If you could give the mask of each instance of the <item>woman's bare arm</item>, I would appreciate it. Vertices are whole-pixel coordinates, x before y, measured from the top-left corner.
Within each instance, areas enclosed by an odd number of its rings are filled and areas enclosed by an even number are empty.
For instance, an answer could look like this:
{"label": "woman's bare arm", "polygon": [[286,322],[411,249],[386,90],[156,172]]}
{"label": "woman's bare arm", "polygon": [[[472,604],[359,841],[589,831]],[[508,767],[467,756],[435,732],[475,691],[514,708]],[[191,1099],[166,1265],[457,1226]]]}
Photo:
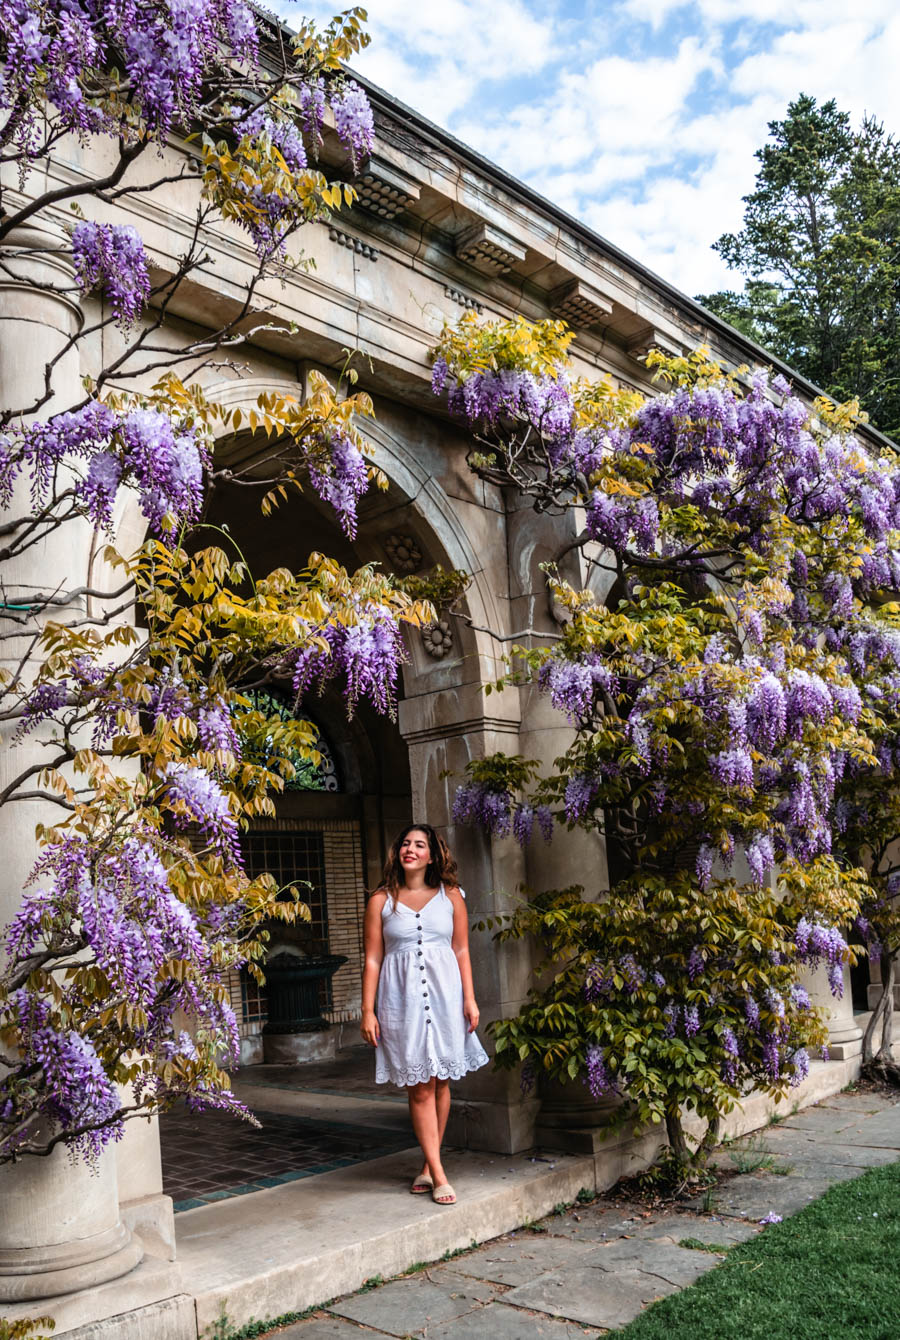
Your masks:
{"label": "woman's bare arm", "polygon": [[479,1022],[480,1012],[475,998],[469,944],[469,934],[468,917],[465,900],[459,888],[451,887],[445,890],[453,906],[454,921],[453,925],[452,946],[458,962],[463,991],[463,1011],[469,1025],[469,1032],[474,1032]]}
{"label": "woman's bare arm", "polygon": [[366,906],[364,921],[364,960],[362,982],[362,1007],[361,1030],[362,1037],[372,1046],[377,1045],[380,1037],[380,1028],[375,1013],[375,1000],[384,952],[382,913],[387,895],[383,890],[378,890],[370,897]]}

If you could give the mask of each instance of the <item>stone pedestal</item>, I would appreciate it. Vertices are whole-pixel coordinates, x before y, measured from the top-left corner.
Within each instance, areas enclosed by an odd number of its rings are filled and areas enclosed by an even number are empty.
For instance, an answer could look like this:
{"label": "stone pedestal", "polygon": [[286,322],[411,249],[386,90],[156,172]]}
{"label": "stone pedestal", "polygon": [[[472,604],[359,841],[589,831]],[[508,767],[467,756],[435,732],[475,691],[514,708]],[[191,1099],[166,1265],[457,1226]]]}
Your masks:
{"label": "stone pedestal", "polygon": [[595,1100],[580,1079],[567,1083],[541,1076],[538,1083],[540,1107],[535,1130],[535,1143],[542,1147],[576,1153],[593,1153],[611,1127],[615,1116],[622,1109],[623,1099],[613,1094]]}
{"label": "stone pedestal", "polygon": [[802,980],[809,992],[812,1004],[826,1011],[828,1018],[828,1055],[830,1059],[842,1061],[849,1060],[861,1054],[863,1033],[853,1012],[849,967],[844,967],[844,988],[842,998],[833,996],[829,987],[825,968],[821,967],[804,974]]}
{"label": "stone pedestal", "polygon": [[143,1257],[143,1248],[120,1220],[114,1150],[105,1152],[95,1173],[82,1162],[73,1162],[64,1148],[58,1147],[48,1158],[27,1158],[16,1164],[0,1166],[0,1300],[11,1301],[45,1298],[105,1283],[132,1269]]}
{"label": "stone pedestal", "polygon": [[268,1064],[298,1065],[308,1062],[331,1060],[336,1056],[336,1033],[330,1029],[326,1031],[299,1033],[263,1033],[262,1037],[264,1062]]}

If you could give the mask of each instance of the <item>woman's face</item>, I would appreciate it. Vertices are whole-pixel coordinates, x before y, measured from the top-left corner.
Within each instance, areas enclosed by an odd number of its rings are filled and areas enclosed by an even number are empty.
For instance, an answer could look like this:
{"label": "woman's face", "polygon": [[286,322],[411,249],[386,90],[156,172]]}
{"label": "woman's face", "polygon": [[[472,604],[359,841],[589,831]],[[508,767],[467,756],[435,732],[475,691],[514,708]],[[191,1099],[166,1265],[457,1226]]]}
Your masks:
{"label": "woman's face", "polygon": [[399,858],[402,869],[407,874],[425,870],[430,861],[430,849],[427,835],[421,830],[413,829],[406,835],[400,847]]}

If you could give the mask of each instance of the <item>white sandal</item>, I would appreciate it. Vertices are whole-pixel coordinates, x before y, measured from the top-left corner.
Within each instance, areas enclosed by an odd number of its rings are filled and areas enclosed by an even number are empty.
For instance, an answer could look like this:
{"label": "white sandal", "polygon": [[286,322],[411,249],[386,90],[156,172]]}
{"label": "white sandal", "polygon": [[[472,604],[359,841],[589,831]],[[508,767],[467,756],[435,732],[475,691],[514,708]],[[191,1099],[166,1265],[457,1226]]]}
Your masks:
{"label": "white sandal", "polygon": [[449,1184],[446,1183],[438,1187],[432,1188],[432,1198],[435,1203],[440,1205],[449,1206],[455,1204],[457,1199],[454,1190]]}
{"label": "white sandal", "polygon": [[416,1176],[410,1188],[411,1194],[418,1195],[426,1194],[433,1191],[434,1184],[432,1176],[427,1172]]}

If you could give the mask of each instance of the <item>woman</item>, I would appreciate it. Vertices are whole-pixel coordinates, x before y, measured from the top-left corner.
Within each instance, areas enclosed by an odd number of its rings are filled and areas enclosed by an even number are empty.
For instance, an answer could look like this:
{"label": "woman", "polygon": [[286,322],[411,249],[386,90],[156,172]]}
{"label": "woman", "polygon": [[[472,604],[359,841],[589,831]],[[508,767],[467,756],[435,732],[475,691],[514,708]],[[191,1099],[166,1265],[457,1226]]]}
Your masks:
{"label": "woman", "polygon": [[456,881],[456,866],[445,842],[427,825],[408,825],[392,845],[380,888],[370,897],[366,909],[361,1034],[376,1050],[376,1083],[390,1082],[407,1089],[412,1125],[424,1157],[423,1168],[410,1187],[413,1194],[431,1194],[436,1204],[453,1205],[457,1198],[444,1173],[440,1152],[450,1108],[449,1082],[485,1064],[489,1059],[475,1033],[480,1013],[474,997],[464,896]]}

